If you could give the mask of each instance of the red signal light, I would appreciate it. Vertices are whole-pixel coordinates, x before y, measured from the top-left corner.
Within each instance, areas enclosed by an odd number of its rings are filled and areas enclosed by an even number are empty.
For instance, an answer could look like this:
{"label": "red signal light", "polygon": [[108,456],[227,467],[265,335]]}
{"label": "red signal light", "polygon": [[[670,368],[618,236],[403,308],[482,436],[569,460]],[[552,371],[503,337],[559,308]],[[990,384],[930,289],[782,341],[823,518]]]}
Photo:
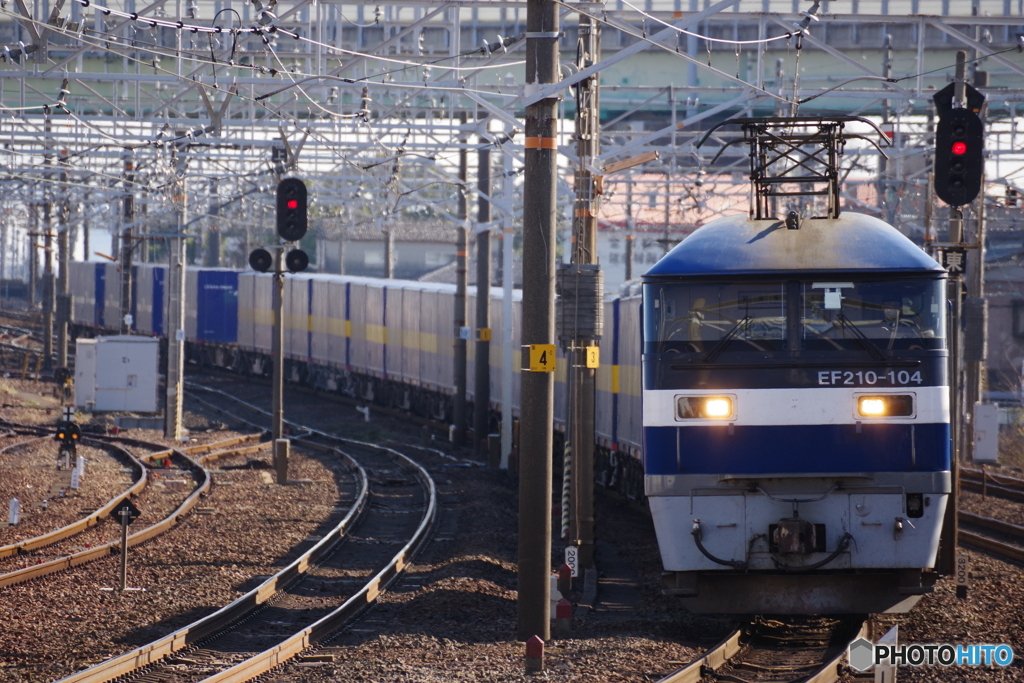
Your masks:
{"label": "red signal light", "polygon": [[[295,209],[299,208],[299,201],[296,199],[289,199],[286,203],[287,209]],[[967,146],[964,146],[965,151]]]}
{"label": "red signal light", "polygon": [[962,155],[967,153],[968,147],[966,143],[961,141],[957,141],[952,144],[951,150],[954,155]]}

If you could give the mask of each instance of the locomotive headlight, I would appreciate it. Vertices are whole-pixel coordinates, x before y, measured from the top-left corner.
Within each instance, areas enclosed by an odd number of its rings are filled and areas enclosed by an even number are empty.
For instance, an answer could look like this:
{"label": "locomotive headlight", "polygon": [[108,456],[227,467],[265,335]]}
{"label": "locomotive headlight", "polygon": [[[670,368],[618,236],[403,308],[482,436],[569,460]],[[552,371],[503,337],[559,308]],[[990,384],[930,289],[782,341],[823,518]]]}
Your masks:
{"label": "locomotive headlight", "polygon": [[913,397],[909,395],[864,395],[857,398],[857,414],[862,417],[872,418],[877,417],[906,417],[914,415]]}
{"label": "locomotive headlight", "polygon": [[733,417],[733,398],[728,396],[682,396],[677,398],[677,419],[718,419],[723,420]]}
{"label": "locomotive headlight", "polygon": [[732,406],[730,398],[720,397],[708,398],[705,402],[704,408],[707,417],[718,418],[722,418],[729,417],[732,413]]}
{"label": "locomotive headlight", "polygon": [[880,416],[885,415],[885,402],[882,398],[876,397],[861,397],[859,401],[859,408],[858,412],[863,416]]}

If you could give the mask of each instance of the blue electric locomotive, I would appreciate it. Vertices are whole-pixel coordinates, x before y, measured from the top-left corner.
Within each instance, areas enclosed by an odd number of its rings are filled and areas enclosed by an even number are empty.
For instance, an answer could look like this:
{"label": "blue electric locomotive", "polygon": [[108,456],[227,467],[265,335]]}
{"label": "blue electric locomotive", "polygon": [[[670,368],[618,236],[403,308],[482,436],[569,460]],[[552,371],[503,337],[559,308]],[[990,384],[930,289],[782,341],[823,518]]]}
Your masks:
{"label": "blue electric locomotive", "polygon": [[946,338],[946,271],[917,246],[887,223],[866,215],[847,213],[830,217],[781,220],[734,215],[711,222],[680,243],[643,277],[643,407],[645,483],[666,574],[666,587],[694,611],[740,613],[860,613],[906,610],[929,589],[951,484],[949,397]]}

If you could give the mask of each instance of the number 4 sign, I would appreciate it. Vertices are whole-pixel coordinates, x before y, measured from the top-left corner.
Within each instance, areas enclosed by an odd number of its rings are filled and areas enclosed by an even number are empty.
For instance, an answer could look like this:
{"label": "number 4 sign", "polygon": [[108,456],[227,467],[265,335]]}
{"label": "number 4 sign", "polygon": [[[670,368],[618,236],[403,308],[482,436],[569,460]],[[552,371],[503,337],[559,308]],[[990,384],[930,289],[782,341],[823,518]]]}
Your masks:
{"label": "number 4 sign", "polygon": [[529,370],[532,372],[553,372],[555,369],[555,346],[552,344],[531,344],[529,347]]}

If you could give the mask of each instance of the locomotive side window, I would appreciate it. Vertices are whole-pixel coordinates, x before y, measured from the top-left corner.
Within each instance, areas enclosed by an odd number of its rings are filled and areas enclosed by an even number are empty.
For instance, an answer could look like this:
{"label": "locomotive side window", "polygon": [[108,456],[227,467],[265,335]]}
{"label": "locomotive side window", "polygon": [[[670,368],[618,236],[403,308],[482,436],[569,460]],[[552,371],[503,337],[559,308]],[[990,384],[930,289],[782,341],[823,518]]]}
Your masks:
{"label": "locomotive side window", "polygon": [[787,336],[785,285],[781,282],[769,283],[715,284],[646,284],[645,339],[646,351],[650,353],[702,353],[710,355],[780,351],[785,349]]}

